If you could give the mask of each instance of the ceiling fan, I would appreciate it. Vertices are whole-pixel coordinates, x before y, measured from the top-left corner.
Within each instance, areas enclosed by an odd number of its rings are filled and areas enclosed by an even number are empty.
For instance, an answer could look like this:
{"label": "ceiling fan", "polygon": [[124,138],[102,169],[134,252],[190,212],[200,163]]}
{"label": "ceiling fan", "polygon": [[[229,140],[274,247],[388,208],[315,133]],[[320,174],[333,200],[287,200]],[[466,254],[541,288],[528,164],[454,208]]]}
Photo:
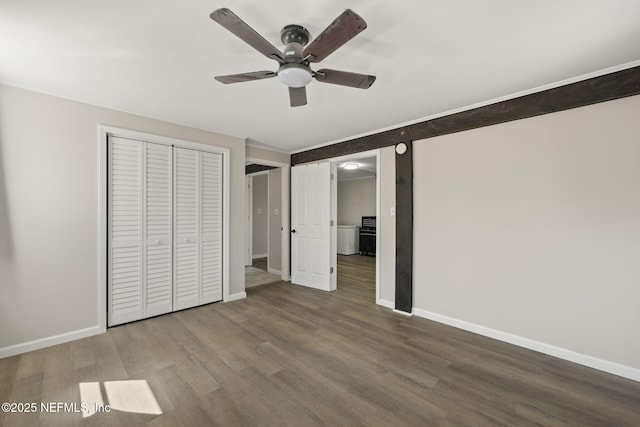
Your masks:
{"label": "ceiling fan", "polygon": [[283,51],[279,50],[226,7],[214,11],[209,15],[212,19],[267,57],[278,62],[279,66],[277,71],[260,71],[214,77],[222,83],[229,84],[278,77],[280,81],[289,87],[290,102],[292,107],[307,105],[306,86],[313,78],[320,82],[365,89],[369,88],[375,81],[375,76],[328,69],[320,69],[314,72],[310,67],[310,63],[321,61],[366,28],[367,24],[361,17],[348,8],[340,15],[319,35],[309,44],[310,34],[307,29],[299,25],[287,25],[281,31],[281,40],[286,46]]}

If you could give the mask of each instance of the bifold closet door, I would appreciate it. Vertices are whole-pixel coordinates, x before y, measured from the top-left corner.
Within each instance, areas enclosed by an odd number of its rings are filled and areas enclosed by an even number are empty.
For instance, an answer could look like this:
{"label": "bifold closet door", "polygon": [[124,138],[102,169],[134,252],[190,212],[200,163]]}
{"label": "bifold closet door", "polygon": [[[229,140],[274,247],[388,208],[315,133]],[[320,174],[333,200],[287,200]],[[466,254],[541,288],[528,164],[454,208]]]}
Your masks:
{"label": "bifold closet door", "polygon": [[162,145],[109,136],[108,146],[109,154],[108,247],[108,325],[112,326],[172,311],[172,162],[171,147]]}
{"label": "bifold closet door", "polygon": [[174,152],[174,294],[174,311],[221,300],[222,294],[222,155],[175,147]]}
{"label": "bifold closet door", "polygon": [[172,294],[173,267],[172,256],[173,240],[172,207],[173,203],[172,172],[172,146],[149,143],[145,143],[145,152],[146,158],[144,206],[145,210],[144,220],[146,237],[144,273],[143,314],[144,318],[166,313],[173,311]]}

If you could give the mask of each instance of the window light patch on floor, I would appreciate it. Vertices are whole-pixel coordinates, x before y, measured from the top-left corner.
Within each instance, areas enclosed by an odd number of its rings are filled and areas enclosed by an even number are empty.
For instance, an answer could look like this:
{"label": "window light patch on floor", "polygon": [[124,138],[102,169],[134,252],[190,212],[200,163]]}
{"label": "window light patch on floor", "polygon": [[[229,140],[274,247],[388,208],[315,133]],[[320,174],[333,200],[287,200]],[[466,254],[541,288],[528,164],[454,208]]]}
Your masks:
{"label": "window light patch on floor", "polygon": [[83,417],[89,417],[96,413],[99,408],[104,408],[104,402],[99,382],[86,382],[79,384],[80,394],[82,406],[82,413]]}
{"label": "window light patch on floor", "polygon": [[124,380],[120,381],[103,381],[104,389],[106,393],[107,403],[105,404],[99,382],[79,383],[81,399],[83,406],[83,417],[88,417],[98,412],[103,408],[108,407],[108,411],[102,411],[107,412],[111,410],[116,410],[124,412],[158,415],[163,413],[153,393],[146,380]]}

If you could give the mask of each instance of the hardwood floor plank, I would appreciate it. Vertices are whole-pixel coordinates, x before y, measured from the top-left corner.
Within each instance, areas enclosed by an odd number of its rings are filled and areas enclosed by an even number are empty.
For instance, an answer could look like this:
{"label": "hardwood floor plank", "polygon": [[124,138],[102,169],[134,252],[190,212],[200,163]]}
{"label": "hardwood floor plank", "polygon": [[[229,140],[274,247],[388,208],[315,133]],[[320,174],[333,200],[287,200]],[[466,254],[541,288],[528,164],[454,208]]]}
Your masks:
{"label": "hardwood floor plank", "polygon": [[640,384],[562,360],[417,317],[404,317],[375,304],[375,258],[341,255],[338,268],[338,290],[328,293],[280,282],[249,288],[247,299],[223,304],[213,304],[112,328],[104,334],[0,360],[0,400],[11,402],[80,402],[80,382],[100,382],[104,403],[108,403],[104,381],[146,380],[163,413],[159,415],[117,411],[97,413],[85,419],[78,413],[0,414],[1,426],[133,426],[253,425],[258,426],[321,426],[326,425],[365,426],[514,426],[637,426],[640,419]]}

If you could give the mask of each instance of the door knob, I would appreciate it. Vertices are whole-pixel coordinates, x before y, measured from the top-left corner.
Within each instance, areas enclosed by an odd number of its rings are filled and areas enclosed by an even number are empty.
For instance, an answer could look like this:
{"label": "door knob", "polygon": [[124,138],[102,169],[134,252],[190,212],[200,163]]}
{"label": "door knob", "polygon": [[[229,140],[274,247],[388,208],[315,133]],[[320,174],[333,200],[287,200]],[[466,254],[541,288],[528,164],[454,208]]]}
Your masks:
{"label": "door knob", "polygon": [[292,228],[291,233],[295,233],[294,234],[297,232],[295,231],[297,230],[293,229]]}

